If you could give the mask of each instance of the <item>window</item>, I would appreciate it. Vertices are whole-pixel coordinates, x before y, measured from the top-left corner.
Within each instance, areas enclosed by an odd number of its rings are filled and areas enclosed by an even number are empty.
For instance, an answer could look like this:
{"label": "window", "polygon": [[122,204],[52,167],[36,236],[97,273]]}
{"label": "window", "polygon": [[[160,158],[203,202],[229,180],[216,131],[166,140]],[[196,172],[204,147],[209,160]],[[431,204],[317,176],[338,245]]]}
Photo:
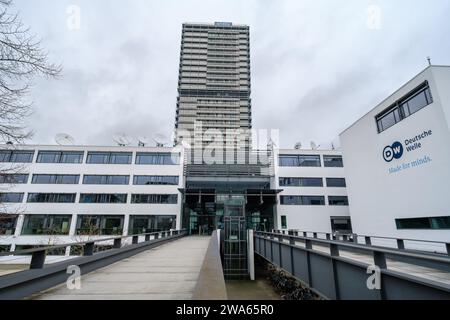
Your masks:
{"label": "window", "polygon": [[71,215],[25,215],[24,223],[22,231],[22,235],[65,235],[69,234],[71,219]]}
{"label": "window", "polygon": [[427,81],[422,84],[406,95],[380,114],[376,116],[376,119],[378,131],[380,133],[388,129],[397,123],[415,113],[429,104],[433,103],[433,100],[429,86]]}
{"label": "window", "polygon": [[130,216],[129,229],[131,233],[129,234],[138,234],[165,231],[176,228],[176,215],[152,215],[150,216]]}
{"label": "window", "polygon": [[179,154],[175,154],[149,153],[137,153],[136,158],[136,164],[143,165],[178,165],[180,162],[180,156]]}
{"label": "window", "polygon": [[88,152],[87,161],[88,164],[131,164],[132,157],[132,153],[118,152]]}
{"label": "window", "polygon": [[285,216],[281,216],[281,223],[282,229],[287,229],[287,217]]}
{"label": "window", "polygon": [[[1,215],[0,218],[0,236],[7,236],[14,235],[15,233],[16,225],[18,216],[14,215]],[[1,253],[1,248],[0,251]]]}
{"label": "window", "polygon": [[134,176],[134,185],[178,185],[179,183],[179,177],[177,176]]}
{"label": "window", "polygon": [[348,198],[347,196],[329,196],[328,198],[330,207],[331,206],[347,206],[349,205]]}
{"label": "window", "polygon": [[0,203],[22,203],[24,195],[24,193],[0,193]]}
{"label": "window", "polygon": [[60,163],[75,164],[79,164],[83,162],[84,152],[66,151],[39,151],[37,159],[37,163]]}
{"label": "window", "polygon": [[83,178],[83,184],[100,185],[128,185],[129,183],[129,176],[109,175],[85,175]]}
{"label": "window", "polygon": [[30,163],[33,161],[34,151],[26,151],[6,150],[0,150],[0,162],[19,163]]}
{"label": "window", "polygon": [[279,162],[280,166],[285,167],[321,167],[320,156],[318,155],[280,155],[279,158]]}
{"label": "window", "polygon": [[178,202],[178,196],[176,195],[168,195],[146,194],[134,194],[133,193],[131,202],[137,204],[177,204]]}
{"label": "window", "polygon": [[98,216],[84,215],[80,215],[77,220],[76,233],[79,235],[121,235],[123,231],[124,216],[108,216],[104,215]]}
{"label": "window", "polygon": [[428,229],[437,230],[450,229],[450,216],[444,216],[442,217],[431,217],[419,218],[397,219],[395,220],[396,222],[397,229]]}
{"label": "window", "polygon": [[326,179],[327,183],[327,187],[332,187],[345,188],[346,186],[346,182],[345,178],[328,178]]}
{"label": "window", "polygon": [[281,196],[280,199],[282,205],[303,205],[312,206],[321,205],[325,205],[325,197],[323,196]]}
{"label": "window", "polygon": [[280,178],[280,183],[279,183],[281,187],[323,187],[323,179],[321,178]]}
{"label": "window", "polygon": [[28,202],[31,203],[73,203],[75,202],[76,194],[56,193],[29,193],[28,196]]}
{"label": "window", "polygon": [[329,156],[325,155],[324,158],[324,166],[327,167],[343,167],[343,160],[342,156]]}
{"label": "window", "polygon": [[127,194],[81,194],[80,197],[80,203],[126,203],[127,201]]}
{"label": "window", "polygon": [[79,175],[60,175],[38,174],[34,174],[32,180],[32,184],[78,184],[79,182]]}
{"label": "window", "polygon": [[0,177],[0,184],[26,184],[28,181],[29,174],[1,174]]}

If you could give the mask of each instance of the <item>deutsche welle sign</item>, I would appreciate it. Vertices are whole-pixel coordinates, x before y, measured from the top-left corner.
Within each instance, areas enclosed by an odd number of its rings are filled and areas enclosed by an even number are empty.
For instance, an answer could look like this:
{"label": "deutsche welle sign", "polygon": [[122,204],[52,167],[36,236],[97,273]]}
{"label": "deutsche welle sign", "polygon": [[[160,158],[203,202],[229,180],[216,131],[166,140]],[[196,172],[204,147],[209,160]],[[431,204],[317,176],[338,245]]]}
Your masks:
{"label": "deutsche welle sign", "polygon": [[[415,152],[421,150],[424,142],[427,138],[431,137],[433,133],[431,129],[422,133],[412,138],[406,139],[402,143],[398,141],[395,142],[391,145],[386,146],[383,150],[383,158],[385,162],[390,163],[395,160],[399,160],[407,153]],[[401,171],[423,165],[428,163],[432,161],[431,156],[426,155],[413,161],[400,164],[394,167],[389,168],[389,173],[397,173]]]}

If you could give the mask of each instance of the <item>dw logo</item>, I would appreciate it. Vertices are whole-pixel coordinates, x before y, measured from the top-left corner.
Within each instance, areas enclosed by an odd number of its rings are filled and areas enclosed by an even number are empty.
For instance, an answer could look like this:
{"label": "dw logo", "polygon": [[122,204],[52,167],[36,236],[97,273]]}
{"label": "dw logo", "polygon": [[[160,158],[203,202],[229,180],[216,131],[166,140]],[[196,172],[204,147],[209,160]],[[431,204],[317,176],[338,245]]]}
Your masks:
{"label": "dw logo", "polygon": [[388,146],[384,149],[383,153],[383,157],[386,162],[390,162],[394,159],[399,159],[403,156],[404,150],[403,145],[399,142],[395,142],[392,146]]}

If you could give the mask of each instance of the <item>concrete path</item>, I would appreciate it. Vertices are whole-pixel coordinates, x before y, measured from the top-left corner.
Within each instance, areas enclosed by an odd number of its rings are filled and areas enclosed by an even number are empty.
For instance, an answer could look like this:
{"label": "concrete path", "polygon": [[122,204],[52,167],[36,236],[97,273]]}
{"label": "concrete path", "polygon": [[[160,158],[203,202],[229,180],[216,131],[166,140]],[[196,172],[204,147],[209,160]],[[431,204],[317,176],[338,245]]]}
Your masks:
{"label": "concrete path", "polygon": [[83,276],[81,280],[81,290],[68,290],[65,284],[43,292],[29,298],[39,300],[126,300],[130,299],[143,300],[170,300],[191,299],[211,237],[195,237],[186,237],[160,246],[116,263]]}

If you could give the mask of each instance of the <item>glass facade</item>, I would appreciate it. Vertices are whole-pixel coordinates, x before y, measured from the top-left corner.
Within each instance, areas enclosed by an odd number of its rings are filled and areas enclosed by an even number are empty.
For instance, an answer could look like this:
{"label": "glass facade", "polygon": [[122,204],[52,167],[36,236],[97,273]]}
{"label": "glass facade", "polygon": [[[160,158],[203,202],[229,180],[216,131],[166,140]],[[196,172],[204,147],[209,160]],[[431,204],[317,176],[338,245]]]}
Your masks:
{"label": "glass facade", "polygon": [[321,178],[280,178],[279,183],[280,187],[323,187],[323,179]]}
{"label": "glass facade", "polygon": [[176,215],[131,215],[129,222],[129,234],[135,234],[150,233],[162,231],[167,231],[176,228]]}
{"label": "glass facade", "polygon": [[83,180],[83,184],[102,185],[128,185],[130,177],[129,176],[119,175],[84,175]]}
{"label": "glass facade", "polygon": [[84,152],[68,151],[39,151],[37,159],[37,163],[55,163],[76,164],[80,164],[83,162]]}
{"label": "glass facade", "polygon": [[280,155],[279,158],[279,165],[282,167],[321,167],[321,163],[320,156],[318,155]]}
{"label": "glass facade", "polygon": [[27,174],[0,174],[0,184],[26,184],[28,181],[29,175]]}
{"label": "glass facade", "polygon": [[75,202],[76,194],[69,194],[63,193],[59,194],[55,193],[29,193],[28,196],[28,200],[26,200],[30,203],[73,203]]}
{"label": "glass facade", "polygon": [[178,165],[180,162],[180,156],[179,154],[175,154],[151,153],[137,153],[136,158],[136,164],[141,165]]}
{"label": "glass facade", "polygon": [[123,232],[124,216],[119,215],[115,216],[103,215],[81,215],[77,217],[76,235],[121,235]]}
{"label": "glass facade", "polygon": [[80,197],[80,203],[90,204],[94,203],[115,204],[123,204],[127,203],[127,194],[81,194]]}
{"label": "glass facade", "polygon": [[9,163],[31,163],[33,160],[34,155],[35,151],[28,151],[8,150],[0,150],[0,162]]}
{"label": "glass facade", "polygon": [[78,184],[80,176],[78,175],[60,175],[38,174],[34,174],[32,180],[32,184]]}
{"label": "glass facade", "polygon": [[22,235],[68,235],[69,233],[71,220],[72,216],[70,215],[26,215],[25,218],[22,231]]}
{"label": "glass facade", "polygon": [[130,152],[88,152],[87,161],[88,164],[131,164],[132,160],[132,153]]}

